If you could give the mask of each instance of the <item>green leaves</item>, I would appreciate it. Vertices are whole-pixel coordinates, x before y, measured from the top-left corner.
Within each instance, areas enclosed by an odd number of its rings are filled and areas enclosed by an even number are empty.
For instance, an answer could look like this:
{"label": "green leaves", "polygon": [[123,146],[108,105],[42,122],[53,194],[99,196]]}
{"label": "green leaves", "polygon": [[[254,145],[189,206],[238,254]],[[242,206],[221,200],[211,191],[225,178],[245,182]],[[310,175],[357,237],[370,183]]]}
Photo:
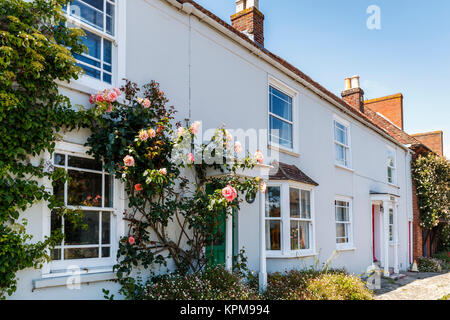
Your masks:
{"label": "green leaves", "polygon": [[[39,156],[44,151],[53,151],[58,131],[64,126],[70,129],[83,122],[83,115],[72,110],[68,99],[58,93],[58,88],[55,79],[70,80],[77,77],[80,72],[71,53],[82,53],[84,49],[80,37],[81,31],[64,27],[65,18],[60,8],[67,2],[63,0],[37,0],[33,1],[15,0],[0,0],[0,151],[0,230],[0,297],[14,292],[16,288],[15,272],[30,267],[38,267],[49,258],[47,249],[55,244],[60,235],[55,233],[48,239],[33,244],[29,242],[31,236],[27,235],[24,228],[10,228],[11,224],[17,226],[20,213],[39,201],[47,201],[50,208],[55,207],[59,202],[40,184],[43,177],[53,178],[52,174],[44,172],[42,165],[34,166],[29,163],[28,156]],[[53,176],[58,179],[63,177],[57,173]]]}

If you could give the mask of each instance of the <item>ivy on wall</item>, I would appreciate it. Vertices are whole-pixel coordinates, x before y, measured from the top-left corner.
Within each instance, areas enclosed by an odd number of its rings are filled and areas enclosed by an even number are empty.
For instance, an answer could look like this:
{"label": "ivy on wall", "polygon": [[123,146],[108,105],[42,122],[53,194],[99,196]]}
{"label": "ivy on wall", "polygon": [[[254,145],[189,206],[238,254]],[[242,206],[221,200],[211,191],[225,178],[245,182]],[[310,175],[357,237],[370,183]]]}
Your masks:
{"label": "ivy on wall", "polygon": [[59,93],[56,80],[67,81],[78,77],[82,70],[76,66],[72,53],[82,53],[85,49],[81,41],[82,30],[66,27],[62,6],[66,4],[66,0],[36,0],[31,2],[22,0],[0,0],[0,183],[0,298],[11,294],[17,289],[16,272],[29,267],[40,267],[48,258],[47,249],[56,243],[61,236],[58,232],[42,241],[31,243],[31,236],[25,232],[26,220],[19,220],[20,212],[44,199],[50,208],[62,206],[40,182],[44,177],[54,181],[67,179],[65,174],[58,170],[47,170],[44,162],[32,164],[30,158],[42,156],[46,151],[51,153],[59,136],[58,132],[64,127],[70,129],[75,127],[82,119],[78,113],[72,109],[69,99]]}

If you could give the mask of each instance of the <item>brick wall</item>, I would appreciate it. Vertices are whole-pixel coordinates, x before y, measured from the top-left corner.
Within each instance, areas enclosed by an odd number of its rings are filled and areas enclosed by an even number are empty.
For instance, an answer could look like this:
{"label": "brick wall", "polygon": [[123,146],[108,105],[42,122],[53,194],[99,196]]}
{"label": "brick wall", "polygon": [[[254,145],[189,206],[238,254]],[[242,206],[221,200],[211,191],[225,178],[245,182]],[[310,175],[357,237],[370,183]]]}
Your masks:
{"label": "brick wall", "polygon": [[264,15],[255,7],[251,7],[235,14],[231,16],[232,26],[236,29],[244,33],[247,33],[253,37],[253,40],[261,46],[264,47]]}
{"label": "brick wall", "polygon": [[437,131],[433,132],[417,134],[413,134],[412,136],[424,144],[428,147],[433,151],[441,156],[443,156],[443,132],[441,131]]}
{"label": "brick wall", "polygon": [[403,108],[403,95],[399,93],[399,94],[392,95],[375,99],[365,101],[364,106],[369,108],[375,112],[377,112],[381,114],[388,119],[397,126],[403,130],[404,129]]}
{"label": "brick wall", "polygon": [[341,93],[342,97],[343,100],[348,104],[358,110],[364,113],[364,92],[361,88],[357,87],[359,88],[354,88],[346,90]]}
{"label": "brick wall", "polygon": [[413,260],[417,260],[418,258],[423,256],[422,237],[422,229],[420,226],[420,215],[419,211],[418,200],[415,186],[413,181],[412,188],[413,211],[413,234],[412,238],[413,244]]}

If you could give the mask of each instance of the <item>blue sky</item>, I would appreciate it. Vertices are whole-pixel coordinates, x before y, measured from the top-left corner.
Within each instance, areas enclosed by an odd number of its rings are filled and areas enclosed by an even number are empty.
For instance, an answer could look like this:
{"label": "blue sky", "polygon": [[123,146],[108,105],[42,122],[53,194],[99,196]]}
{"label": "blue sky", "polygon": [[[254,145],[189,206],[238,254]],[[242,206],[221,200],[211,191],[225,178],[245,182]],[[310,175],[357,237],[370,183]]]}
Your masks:
{"label": "blue sky", "polygon": [[[404,94],[404,115],[405,131],[409,133],[425,132],[439,130],[444,130],[444,149],[446,156],[450,159],[450,67],[450,0],[417,1],[413,0],[260,0],[260,10],[265,14],[265,45],[267,49],[281,56],[338,96],[343,89],[345,77],[357,74],[361,76],[361,85],[365,91],[367,99],[379,97],[400,92]],[[198,0],[196,1],[229,23],[230,15],[235,12],[235,0]],[[381,10],[381,30],[369,30],[365,24],[370,15],[365,12],[370,5],[377,5]]]}

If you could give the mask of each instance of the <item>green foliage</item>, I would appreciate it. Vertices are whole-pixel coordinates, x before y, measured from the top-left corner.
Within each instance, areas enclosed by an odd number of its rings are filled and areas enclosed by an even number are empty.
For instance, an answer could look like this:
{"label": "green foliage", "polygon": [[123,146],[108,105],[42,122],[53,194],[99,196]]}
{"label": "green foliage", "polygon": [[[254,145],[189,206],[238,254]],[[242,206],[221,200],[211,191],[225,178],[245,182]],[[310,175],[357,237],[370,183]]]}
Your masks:
{"label": "green foliage", "polygon": [[347,274],[343,271],[339,270],[321,271],[311,269],[309,270],[294,270],[283,273],[273,273],[268,276],[268,286],[266,291],[263,295],[263,299],[274,300],[369,300],[373,299],[372,293],[359,278]]}
{"label": "green foliage", "polygon": [[437,273],[442,272],[442,268],[441,263],[438,259],[432,258],[423,257],[419,257],[418,260],[418,268],[420,272],[433,272]]}
{"label": "green foliage", "polygon": [[194,274],[183,275],[175,274],[154,277],[151,281],[147,283],[143,298],[149,300],[258,300],[259,296],[257,291],[251,288],[245,283],[245,279],[238,273],[232,273],[228,271],[222,266],[218,266],[210,268],[208,267],[204,270]]}
{"label": "green foliage", "polygon": [[431,153],[424,156],[420,155],[413,161],[412,166],[413,179],[417,191],[420,214],[421,224],[425,229],[431,229],[437,226],[442,221],[450,222],[450,163],[444,158]]}
{"label": "green foliage", "polygon": [[62,127],[73,128],[80,119],[75,111],[71,109],[69,99],[58,93],[58,87],[55,80],[68,81],[78,77],[81,70],[75,63],[72,53],[82,53],[84,49],[80,36],[83,31],[64,27],[65,18],[61,9],[66,0],[38,0],[34,1],[14,0],[0,0],[0,151],[0,200],[0,297],[14,292],[16,285],[15,272],[28,267],[37,267],[47,258],[46,249],[55,243],[53,238],[33,244],[30,243],[31,237],[25,233],[18,220],[20,212],[39,201],[44,200],[53,208],[59,205],[57,201],[40,183],[43,179],[57,180],[66,178],[59,172],[45,169],[46,165],[42,162],[36,165],[31,163],[30,157],[37,157],[47,151],[51,153],[58,138],[58,133]]}

